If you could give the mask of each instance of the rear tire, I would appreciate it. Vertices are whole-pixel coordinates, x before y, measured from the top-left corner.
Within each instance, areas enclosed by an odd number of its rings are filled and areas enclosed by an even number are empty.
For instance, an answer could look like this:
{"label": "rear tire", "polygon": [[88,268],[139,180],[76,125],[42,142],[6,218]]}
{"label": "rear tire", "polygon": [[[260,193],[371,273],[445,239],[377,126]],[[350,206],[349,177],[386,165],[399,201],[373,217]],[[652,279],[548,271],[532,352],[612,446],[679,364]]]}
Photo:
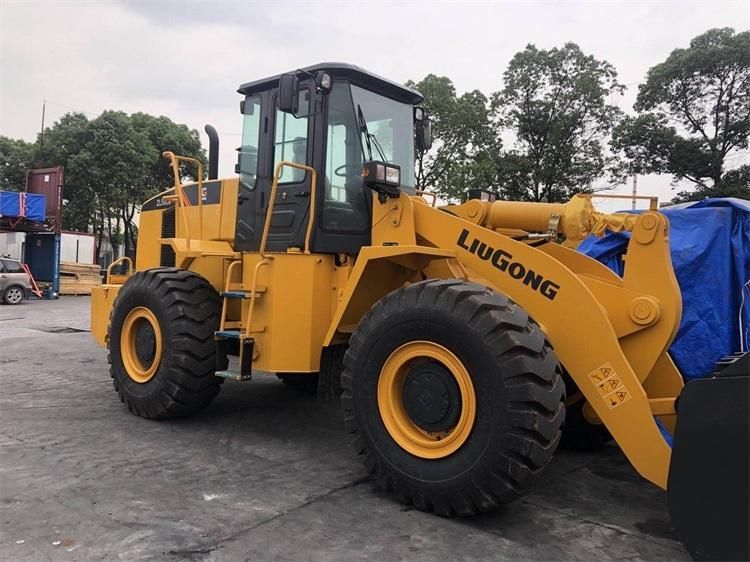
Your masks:
{"label": "rear tire", "polygon": [[321,353],[320,364],[320,371],[316,373],[295,373],[277,374],[278,378],[289,387],[306,394],[317,395],[321,400],[328,401],[338,399],[341,393],[340,379],[343,368],[343,358],[348,346],[339,344],[323,348]]}
{"label": "rear tire", "polygon": [[316,394],[318,385],[319,375],[318,373],[289,373],[285,374],[277,374],[278,378],[287,386],[301,393],[312,395]]}
{"label": "rear tire", "polygon": [[[490,510],[521,495],[549,463],[559,443],[564,414],[564,386],[558,361],[542,332],[524,310],[504,296],[485,287],[456,280],[432,281],[412,284],[388,294],[368,312],[353,335],[344,362],[342,406],[355,449],[379,485],[403,503],[444,516],[467,515]],[[392,360],[405,350],[413,349],[444,356],[446,361],[418,358],[403,363],[404,380],[402,388],[403,410],[411,412],[422,403],[433,409],[409,419],[430,440],[423,450],[393,431],[393,422],[383,417],[384,408],[403,422],[403,414],[384,406],[393,402],[392,394],[381,402],[380,380],[390,380]],[[464,411],[470,412],[475,408],[470,434],[464,431]],[[442,415],[440,423],[457,423],[424,430],[427,417],[431,423]],[[451,371],[461,393],[458,401],[449,376],[440,373]],[[423,385],[418,393],[408,395],[407,385]],[[436,392],[432,391],[436,379],[442,381]],[[416,396],[417,400],[408,401],[407,396]]]}
{"label": "rear tire", "polygon": [[25,297],[25,289],[18,285],[13,285],[6,288],[3,294],[3,301],[8,305],[17,305],[22,303]]}
{"label": "rear tire", "polygon": [[213,287],[202,277],[189,271],[172,268],[161,268],[138,272],[128,279],[117,295],[110,318],[109,339],[111,374],[115,390],[131,412],[141,417],[153,419],[169,419],[190,415],[208,405],[219,391],[221,379],[215,377],[216,363],[216,347],[213,335],[218,328],[220,312],[220,299]]}
{"label": "rear tire", "polygon": [[324,348],[322,352],[320,374],[317,391],[319,400],[328,401],[338,400],[342,394],[341,381],[341,376],[344,369],[343,360],[348,347],[346,344],[338,344]]}

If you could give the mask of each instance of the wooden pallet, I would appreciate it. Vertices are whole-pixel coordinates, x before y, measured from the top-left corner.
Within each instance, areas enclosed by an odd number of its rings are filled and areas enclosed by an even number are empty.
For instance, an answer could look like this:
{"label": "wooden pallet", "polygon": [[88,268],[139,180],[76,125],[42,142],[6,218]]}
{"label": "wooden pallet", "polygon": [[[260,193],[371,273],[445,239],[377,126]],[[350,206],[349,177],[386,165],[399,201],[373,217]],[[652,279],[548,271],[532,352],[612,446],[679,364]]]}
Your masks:
{"label": "wooden pallet", "polygon": [[68,262],[61,262],[60,267],[60,288],[59,293],[62,295],[90,295],[92,288],[102,284],[101,275],[101,270],[98,264],[84,264]]}
{"label": "wooden pallet", "polygon": [[65,287],[61,286],[60,289],[59,294],[65,296],[74,296],[91,295],[92,287]]}
{"label": "wooden pallet", "polygon": [[98,264],[86,264],[71,262],[63,262],[60,263],[60,271],[61,275],[100,275],[101,269]]}

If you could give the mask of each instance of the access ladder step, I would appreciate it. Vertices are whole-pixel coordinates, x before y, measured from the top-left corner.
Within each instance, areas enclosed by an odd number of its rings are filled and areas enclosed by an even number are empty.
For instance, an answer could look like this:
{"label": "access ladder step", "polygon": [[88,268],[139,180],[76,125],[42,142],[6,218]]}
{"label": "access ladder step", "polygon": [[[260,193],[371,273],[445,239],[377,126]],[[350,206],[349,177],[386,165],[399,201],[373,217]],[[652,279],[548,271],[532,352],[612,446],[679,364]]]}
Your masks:
{"label": "access ladder step", "polygon": [[241,299],[251,299],[254,293],[257,299],[260,295],[265,292],[265,287],[257,287],[255,291],[235,290],[224,291],[219,294],[224,298]]}
{"label": "access ladder step", "polygon": [[[252,364],[254,352],[254,340],[251,338],[241,338],[241,332],[238,330],[221,330],[215,332],[216,348],[216,361],[217,369],[215,374],[220,377],[240,381],[250,380],[252,372]],[[228,363],[228,355],[239,355],[240,370],[236,371],[224,368]]]}
{"label": "access ladder step", "polygon": [[242,381],[251,380],[251,374],[248,373],[244,375],[238,371],[230,370],[215,371],[215,376],[227,379],[238,381]]}

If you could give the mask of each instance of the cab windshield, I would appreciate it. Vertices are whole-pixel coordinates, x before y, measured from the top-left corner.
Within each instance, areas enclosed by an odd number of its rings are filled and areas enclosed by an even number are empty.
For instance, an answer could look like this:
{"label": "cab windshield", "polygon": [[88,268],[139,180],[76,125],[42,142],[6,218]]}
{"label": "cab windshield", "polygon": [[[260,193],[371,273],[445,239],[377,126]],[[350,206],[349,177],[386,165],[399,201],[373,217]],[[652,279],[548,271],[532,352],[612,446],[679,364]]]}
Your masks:
{"label": "cab windshield", "polygon": [[[399,165],[401,169],[401,190],[410,191],[414,190],[414,148],[413,107],[408,104],[395,101],[356,86],[352,84],[351,89],[353,105],[357,111],[357,118],[361,115],[367,127],[371,140],[372,160],[384,159],[388,162]],[[369,161],[370,155],[366,140],[363,136],[363,153]]]}
{"label": "cab windshield", "polygon": [[369,228],[369,201],[372,196],[364,186],[362,176],[362,163],[371,160],[383,160],[401,167],[401,190],[412,195],[415,187],[414,156],[413,105],[396,101],[342,81],[335,81],[329,96],[326,151],[325,192],[322,217],[323,229],[344,232],[363,232]]}

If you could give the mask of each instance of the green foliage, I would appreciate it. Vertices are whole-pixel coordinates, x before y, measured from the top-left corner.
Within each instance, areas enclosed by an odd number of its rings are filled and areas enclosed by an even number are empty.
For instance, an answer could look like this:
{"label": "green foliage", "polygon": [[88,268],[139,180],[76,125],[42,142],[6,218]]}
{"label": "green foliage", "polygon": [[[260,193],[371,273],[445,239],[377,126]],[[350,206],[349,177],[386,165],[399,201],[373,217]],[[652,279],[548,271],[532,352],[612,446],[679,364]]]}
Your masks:
{"label": "green foliage", "polygon": [[506,197],[534,200],[563,201],[576,192],[589,190],[594,182],[614,167],[614,162],[604,153],[605,141],[621,115],[620,109],[608,103],[609,96],[622,93],[624,87],[617,82],[617,74],[613,66],[584,53],[575,43],[566,43],[563,47],[546,50],[530,45],[514,56],[504,74],[504,88],[491,98],[499,126],[508,128],[515,134],[516,148],[501,157],[498,163],[498,186]]}
{"label": "green foliage", "polygon": [[635,171],[672,174],[675,180],[689,180],[697,189],[695,197],[700,198],[706,193],[722,196],[744,186],[744,197],[750,196],[750,186],[745,173],[726,172],[727,154],[748,148],[750,130],[750,32],[735,33],[731,28],[710,30],[693,39],[688,48],[675,49],[664,62],[649,69],[645,83],[640,86],[635,108],[641,115],[624,121],[613,134],[613,147],[627,155]]}
{"label": "green foliage", "polygon": [[673,198],[673,202],[677,203],[691,201],[695,201],[710,197],[732,197],[746,199],[750,199],[750,165],[745,165],[725,173],[720,183],[714,186],[704,187],[700,187],[691,191],[684,191],[680,192]]}
{"label": "green foliage", "polygon": [[434,148],[427,152],[418,152],[416,156],[417,188],[435,190],[447,199],[458,199],[466,189],[476,186],[489,186],[492,180],[493,158],[502,144],[491,124],[487,96],[476,90],[457,96],[454,85],[449,78],[430,74],[418,83],[408,81],[407,85],[420,91],[425,96],[425,107],[433,122]]}
{"label": "green foliage", "polygon": [[[143,132],[147,135],[152,146],[158,151],[159,155],[168,150],[176,154],[196,158],[201,161],[205,178],[206,172],[206,155],[202,148],[198,130],[190,129],[185,124],[177,124],[164,116],[155,117],[144,113],[133,113],[130,119],[135,130]],[[160,156],[157,160],[156,164],[151,166],[147,183],[148,188],[157,192],[174,183],[170,162]],[[186,181],[194,181],[197,177],[197,170],[193,167],[183,164],[181,170],[181,178]]]}
{"label": "green foliage", "polygon": [[33,167],[35,148],[34,144],[23,141],[2,136],[0,136],[0,190],[11,191],[23,191],[25,187],[26,175],[26,171]]}
{"label": "green foliage", "polygon": [[[141,203],[172,185],[171,168],[161,155],[164,150],[171,150],[177,154],[194,157],[206,162],[197,131],[163,117],[155,117],[142,113],[130,114],[114,111],[107,111],[91,121],[83,114],[67,114],[45,131],[39,166],[64,165],[65,171],[63,222],[65,228],[86,231],[92,229],[100,236],[106,231],[115,244],[119,239],[119,230],[123,229],[122,241],[128,254],[134,251],[137,233],[134,218]],[[197,175],[194,170],[181,170],[183,179],[191,179]]]}

